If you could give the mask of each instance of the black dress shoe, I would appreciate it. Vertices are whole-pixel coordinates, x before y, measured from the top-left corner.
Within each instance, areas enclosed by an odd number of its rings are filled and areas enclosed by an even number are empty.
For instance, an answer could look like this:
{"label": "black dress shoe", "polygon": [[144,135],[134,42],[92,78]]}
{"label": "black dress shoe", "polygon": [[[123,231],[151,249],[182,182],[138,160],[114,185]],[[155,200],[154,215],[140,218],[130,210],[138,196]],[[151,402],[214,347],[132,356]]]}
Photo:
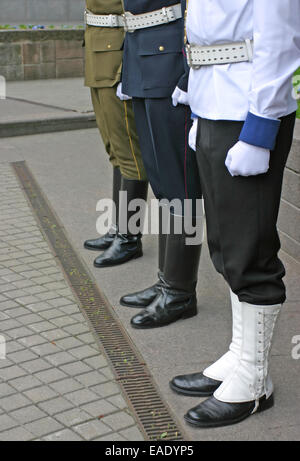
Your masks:
{"label": "black dress shoe", "polygon": [[84,242],[84,248],[90,250],[94,251],[98,251],[105,250],[109,248],[113,242],[116,236],[116,233],[112,233],[108,232],[108,233],[98,239],[88,240]]}
{"label": "black dress shoe", "polygon": [[136,259],[143,256],[141,236],[129,236],[117,234],[112,244],[103,254],[96,258],[94,262],[94,266],[98,268],[105,268],[120,265],[125,263],[133,259]]}
{"label": "black dress shoe", "polygon": [[136,329],[149,329],[163,327],[182,319],[187,319],[197,315],[197,301],[195,293],[189,294],[185,292],[174,291],[164,288],[159,288],[160,293],[149,307],[131,319],[131,326]]}
{"label": "black dress shoe", "polygon": [[[219,401],[215,397],[211,397],[196,407],[190,410],[184,417],[187,422],[191,425],[202,428],[213,428],[227,426],[239,423],[252,415],[255,409],[256,402],[255,401],[243,403],[227,403]],[[270,409],[274,404],[274,398],[272,394],[268,399],[264,395],[259,401],[259,406],[256,412],[260,412]]]}
{"label": "black dress shoe", "polygon": [[160,294],[159,289],[163,284],[163,276],[160,271],[158,275],[159,278],[158,282],[154,285],[144,290],[123,296],[120,300],[120,304],[125,307],[136,308],[145,308],[149,306],[156,298]]}
{"label": "black dress shoe", "polygon": [[146,289],[136,293],[130,294],[123,296],[120,300],[120,304],[125,307],[135,308],[139,308],[148,307],[155,299],[158,296],[159,292],[156,284]]}
{"label": "black dress shoe", "polygon": [[172,390],[179,394],[188,396],[192,396],[205,397],[212,396],[214,393],[222,383],[221,381],[217,381],[208,377],[204,376],[203,373],[196,373],[194,374],[177,376],[170,382],[170,386]]}

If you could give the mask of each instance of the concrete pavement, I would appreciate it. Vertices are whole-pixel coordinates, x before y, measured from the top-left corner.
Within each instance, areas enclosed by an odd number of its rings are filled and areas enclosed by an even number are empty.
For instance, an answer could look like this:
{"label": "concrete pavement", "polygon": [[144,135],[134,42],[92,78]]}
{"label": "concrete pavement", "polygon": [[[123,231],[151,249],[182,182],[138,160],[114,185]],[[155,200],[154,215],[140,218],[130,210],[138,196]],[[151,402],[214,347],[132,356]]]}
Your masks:
{"label": "concrete pavement", "polygon": [[73,111],[84,113],[93,112],[92,104],[89,95],[89,89],[83,86],[83,78],[74,78],[72,79],[57,79],[16,82],[7,82],[7,96],[13,98],[21,99],[39,105],[44,105],[53,106],[64,110]]}
{"label": "concrete pavement", "polygon": [[89,96],[89,89],[84,87],[81,77],[72,79],[59,79],[51,80],[11,82],[7,82],[7,100],[1,100],[0,121],[0,137],[6,137],[51,132],[82,129],[85,128],[95,127],[95,117]]}

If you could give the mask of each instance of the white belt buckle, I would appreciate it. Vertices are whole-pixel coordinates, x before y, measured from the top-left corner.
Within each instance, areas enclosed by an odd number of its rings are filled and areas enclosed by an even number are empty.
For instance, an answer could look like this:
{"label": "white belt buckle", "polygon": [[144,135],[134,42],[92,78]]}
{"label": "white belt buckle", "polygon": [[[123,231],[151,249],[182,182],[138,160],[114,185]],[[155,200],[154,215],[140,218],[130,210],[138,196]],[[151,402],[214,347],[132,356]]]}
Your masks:
{"label": "white belt buckle", "polygon": [[123,27],[123,24],[121,24],[121,17],[123,16],[117,16],[119,15],[115,16],[115,27]]}
{"label": "white belt buckle", "polygon": [[114,28],[116,27],[120,27],[120,25],[119,16],[111,14],[109,16],[110,27]]}
{"label": "white belt buckle", "polygon": [[202,65],[194,65],[193,63],[192,48],[190,44],[187,44],[186,47],[186,52],[187,62],[189,67],[195,70],[199,70],[201,66]]}
{"label": "white belt buckle", "polygon": [[166,23],[170,22],[169,21],[168,15],[168,11],[166,7],[163,7],[162,10],[164,21]]}
{"label": "white belt buckle", "polygon": [[128,24],[128,20],[129,16],[133,17],[132,13],[128,12],[125,12],[122,16],[124,20],[124,31],[130,33],[132,33],[136,30],[134,29],[130,29],[129,25]]}
{"label": "white belt buckle", "polygon": [[109,22],[109,26],[112,28],[113,27],[115,27],[114,18],[114,17],[111,13],[108,17]]}
{"label": "white belt buckle", "polygon": [[249,61],[249,62],[253,62],[253,41],[250,39],[246,39],[245,42],[248,55]]}
{"label": "white belt buckle", "polygon": [[192,59],[191,50],[191,46],[192,45],[188,44],[186,46],[186,54],[188,66],[191,68],[192,66]]}

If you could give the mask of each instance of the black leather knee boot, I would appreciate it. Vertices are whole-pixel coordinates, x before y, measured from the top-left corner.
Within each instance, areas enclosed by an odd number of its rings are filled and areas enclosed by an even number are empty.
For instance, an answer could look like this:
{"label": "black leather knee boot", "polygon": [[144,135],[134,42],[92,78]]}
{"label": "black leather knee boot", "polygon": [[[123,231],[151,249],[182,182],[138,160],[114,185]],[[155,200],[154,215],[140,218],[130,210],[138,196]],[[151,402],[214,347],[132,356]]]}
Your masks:
{"label": "black leather knee boot", "polygon": [[116,235],[118,226],[119,208],[119,194],[121,186],[121,180],[122,176],[119,167],[114,167],[113,172],[113,200],[115,204],[116,208],[116,222],[112,224],[110,229],[108,233],[101,237],[96,239],[88,240],[84,244],[84,248],[94,251],[98,251],[105,250],[110,247]]}
{"label": "black leather knee boot", "polygon": [[175,220],[184,218],[171,216],[171,232],[167,238],[163,282],[158,288],[159,294],[155,299],[144,311],[132,318],[131,324],[134,328],[141,329],[147,329],[156,328],[168,325],[178,320],[192,317],[197,315],[197,310],[196,287],[198,275],[198,270],[202,245],[194,245],[190,246],[186,244],[186,238],[188,237],[184,231],[178,235],[174,232],[175,226]]}
{"label": "black leather knee boot", "polygon": [[[129,204],[136,199],[140,199],[146,202],[148,189],[148,184],[146,181],[130,180],[122,177],[121,184],[121,192],[127,192],[126,200],[121,200],[119,204],[119,216],[118,231],[110,247],[101,255],[95,259],[94,264],[96,268],[111,267],[125,263],[133,259],[137,259],[143,255],[142,246],[142,234],[140,233],[135,234],[128,229],[128,225],[132,216],[134,216],[136,212],[129,211]],[[144,214],[145,210],[141,212]]]}
{"label": "black leather knee boot", "polygon": [[150,305],[155,299],[159,293],[158,287],[163,283],[163,276],[165,260],[165,255],[167,236],[166,231],[163,227],[162,220],[163,222],[162,214],[163,212],[160,206],[159,211],[159,225],[158,248],[158,265],[159,269],[158,274],[158,281],[153,285],[143,290],[130,294],[123,296],[120,300],[120,304],[123,306],[133,308],[144,308]]}

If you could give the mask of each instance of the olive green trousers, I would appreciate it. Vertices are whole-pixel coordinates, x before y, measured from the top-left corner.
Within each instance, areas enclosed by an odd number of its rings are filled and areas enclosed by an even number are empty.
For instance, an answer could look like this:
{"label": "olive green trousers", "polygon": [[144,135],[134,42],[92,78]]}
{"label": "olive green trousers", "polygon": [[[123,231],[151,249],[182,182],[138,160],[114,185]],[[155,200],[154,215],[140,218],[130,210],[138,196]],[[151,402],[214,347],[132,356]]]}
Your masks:
{"label": "olive green trousers", "polygon": [[121,101],[116,95],[116,90],[117,86],[104,88],[91,88],[91,94],[98,127],[104,144],[110,160],[114,167],[119,167],[121,172],[122,176],[128,179],[145,181],[147,178],[142,159],[131,100],[127,101]]}

